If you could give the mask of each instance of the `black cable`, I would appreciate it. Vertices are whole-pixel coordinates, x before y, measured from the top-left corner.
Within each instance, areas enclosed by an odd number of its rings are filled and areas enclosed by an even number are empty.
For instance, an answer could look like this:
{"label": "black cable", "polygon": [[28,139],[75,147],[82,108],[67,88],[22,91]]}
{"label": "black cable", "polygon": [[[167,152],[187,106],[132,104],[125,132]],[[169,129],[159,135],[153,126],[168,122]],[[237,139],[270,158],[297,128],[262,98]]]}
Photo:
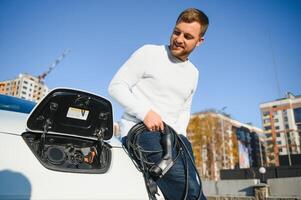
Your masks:
{"label": "black cable", "polygon": [[184,153],[182,149],[181,148],[181,153],[185,159],[183,159],[183,161],[185,165],[184,164],[185,168],[185,190],[183,199],[186,200],[188,194],[189,182],[188,183],[189,179],[188,181],[189,174],[189,170],[188,165],[187,158],[185,154],[185,151]]}
{"label": "black cable", "polygon": [[[178,141],[180,141],[182,147],[184,147],[186,153],[187,153],[190,160],[197,175],[198,180],[201,187],[201,179],[197,169],[195,165],[194,160],[191,155],[190,152],[185,144],[185,143],[182,139],[176,132],[173,128],[169,126],[169,128],[176,137],[177,137]],[[197,199],[198,200],[200,200],[202,195],[202,190],[200,187],[199,192]],[[186,186],[188,183],[188,179],[186,179]],[[188,171],[188,163],[186,163],[187,167],[187,171]],[[186,196],[188,192],[188,190],[186,194],[184,199],[186,199]],[[187,159],[184,160],[187,162]],[[167,123],[166,126],[168,126]],[[187,172],[185,173],[189,174]],[[186,159],[186,156],[185,157]]]}
{"label": "black cable", "polygon": [[[181,137],[178,136],[179,141],[180,141],[185,149],[185,150],[187,153],[189,158],[193,165],[193,166],[198,178],[200,186],[201,186],[201,179],[197,169],[195,165],[194,160],[189,152],[188,148],[187,147]],[[200,188],[197,200],[200,200],[202,195],[202,191]]]}
{"label": "black cable", "polygon": [[155,182],[150,175],[148,170],[150,165],[154,165],[156,163],[148,162],[147,160],[142,153],[147,152],[151,153],[151,151],[145,151],[138,143],[140,135],[141,134],[146,131],[146,129],[143,123],[140,123],[136,125],[129,131],[126,142],[126,148],[129,155],[129,156],[135,164],[136,168],[143,173],[143,175],[148,194],[150,200],[156,200],[155,194],[157,193],[157,186]]}
{"label": "black cable", "polygon": [[[153,188],[157,186],[153,178],[154,174],[149,172],[152,167],[156,165],[156,163],[151,162],[147,160],[147,156],[146,153],[156,153],[163,152],[163,150],[157,151],[149,151],[144,149],[140,146],[138,142],[141,134],[148,131],[146,127],[142,121],[131,128],[127,136],[125,148],[129,156],[132,160],[138,170],[142,172],[144,177],[146,186],[147,186],[147,190],[150,200],[156,200],[155,194],[158,192]],[[174,160],[171,161],[173,162],[172,166],[168,166],[168,168],[162,176],[155,177],[157,181],[157,179],[162,177],[173,165],[178,158],[180,154],[182,154],[184,163],[185,171],[185,191],[183,195],[183,199],[186,200],[188,193],[189,184],[188,180],[189,174],[188,157],[184,154],[187,153],[190,160],[197,175],[198,181],[201,186],[201,180],[193,159],[189,152],[189,151],[181,137],[176,133],[176,131],[166,124],[164,122],[164,134],[170,134],[174,135],[174,144],[172,148],[178,148],[177,154]],[[198,200],[201,198],[202,190],[200,186],[198,197]],[[162,163],[162,160],[159,162]]]}

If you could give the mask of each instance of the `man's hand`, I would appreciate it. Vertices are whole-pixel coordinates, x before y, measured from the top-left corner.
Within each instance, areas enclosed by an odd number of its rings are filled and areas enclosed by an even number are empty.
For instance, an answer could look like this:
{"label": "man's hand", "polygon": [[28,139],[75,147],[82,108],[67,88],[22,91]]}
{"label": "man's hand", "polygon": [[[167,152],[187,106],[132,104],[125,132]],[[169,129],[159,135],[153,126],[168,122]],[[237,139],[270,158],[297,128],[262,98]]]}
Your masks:
{"label": "man's hand", "polygon": [[143,121],[147,128],[151,131],[162,131],[164,130],[164,126],[161,116],[159,115],[155,112],[151,110],[146,114],[146,115]]}

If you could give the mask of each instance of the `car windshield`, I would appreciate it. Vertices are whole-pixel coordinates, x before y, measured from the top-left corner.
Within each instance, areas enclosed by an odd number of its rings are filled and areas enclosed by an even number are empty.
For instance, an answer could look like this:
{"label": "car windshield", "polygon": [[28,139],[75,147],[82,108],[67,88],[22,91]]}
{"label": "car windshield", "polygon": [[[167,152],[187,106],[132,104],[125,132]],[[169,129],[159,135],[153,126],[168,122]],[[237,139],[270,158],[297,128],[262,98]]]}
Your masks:
{"label": "car windshield", "polygon": [[11,96],[4,95],[0,94],[0,110],[5,110],[17,112],[26,113],[30,113],[33,108],[36,104],[35,102],[30,101],[26,100]]}

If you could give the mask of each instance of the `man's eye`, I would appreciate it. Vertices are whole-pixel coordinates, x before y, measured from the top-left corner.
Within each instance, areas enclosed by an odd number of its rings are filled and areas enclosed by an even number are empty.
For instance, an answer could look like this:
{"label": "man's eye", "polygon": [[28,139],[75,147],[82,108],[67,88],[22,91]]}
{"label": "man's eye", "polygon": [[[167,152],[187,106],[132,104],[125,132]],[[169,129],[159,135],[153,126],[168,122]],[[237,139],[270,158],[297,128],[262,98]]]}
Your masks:
{"label": "man's eye", "polygon": [[185,39],[190,40],[194,38],[192,35],[188,35],[186,34],[184,35]]}
{"label": "man's eye", "polygon": [[174,31],[173,34],[177,35],[177,36],[181,34],[179,31]]}

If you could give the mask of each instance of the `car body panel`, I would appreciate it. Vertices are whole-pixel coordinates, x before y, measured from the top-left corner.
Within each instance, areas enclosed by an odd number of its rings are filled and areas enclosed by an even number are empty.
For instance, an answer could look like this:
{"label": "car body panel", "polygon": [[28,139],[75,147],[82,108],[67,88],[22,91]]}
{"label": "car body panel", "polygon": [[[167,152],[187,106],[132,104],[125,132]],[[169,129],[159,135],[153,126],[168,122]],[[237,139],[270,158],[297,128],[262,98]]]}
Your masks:
{"label": "car body panel", "polygon": [[[85,174],[60,172],[47,169],[39,162],[20,136],[0,133],[0,153],[1,157],[0,172],[8,170],[12,173],[17,173],[25,178],[22,185],[15,183],[14,186],[3,192],[4,187],[0,187],[0,198],[6,198],[10,197],[12,199],[20,197],[29,197],[32,199],[115,199],[148,199],[142,174],[138,172],[122,148],[112,148],[112,163],[107,173],[103,174]],[[0,175],[2,184],[9,181],[4,179],[15,177],[10,175],[4,176],[4,177]],[[24,189],[24,184],[27,184],[29,189]],[[22,151],[22,156],[17,155]],[[15,176],[16,181],[17,180],[21,179]]]}
{"label": "car body panel", "polygon": [[102,174],[77,173],[56,171],[48,169],[43,166],[23,139],[22,134],[29,130],[26,129],[27,114],[16,112],[0,110],[0,199],[80,199],[127,200],[138,200],[149,199],[145,185],[142,173],[138,171],[122,147],[121,143],[113,136],[110,140],[106,141],[111,147],[111,164],[108,170]]}

